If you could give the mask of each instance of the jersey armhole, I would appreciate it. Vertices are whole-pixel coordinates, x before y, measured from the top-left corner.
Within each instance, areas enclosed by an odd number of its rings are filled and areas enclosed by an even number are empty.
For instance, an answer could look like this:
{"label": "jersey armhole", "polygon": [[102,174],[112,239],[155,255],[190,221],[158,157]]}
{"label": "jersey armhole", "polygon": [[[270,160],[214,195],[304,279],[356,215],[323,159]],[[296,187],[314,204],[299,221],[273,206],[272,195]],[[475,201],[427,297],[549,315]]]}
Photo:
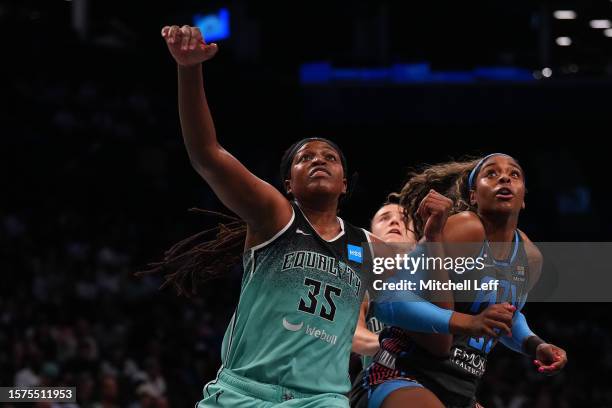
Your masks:
{"label": "jersey armhole", "polygon": [[250,282],[255,270],[255,252],[260,249],[264,248],[272,243],[286,232],[291,226],[295,220],[295,211],[292,205],[292,215],[288,223],[279,231],[272,237],[266,241],[257,245],[253,246],[243,253],[243,257],[248,254],[250,258],[250,267],[248,271],[245,270],[245,274],[248,272],[249,278],[247,284]]}
{"label": "jersey armhole", "polygon": [[359,229],[365,234],[368,244],[368,248],[370,252],[370,257],[373,258],[374,256],[374,251],[373,249],[371,236],[372,234],[368,231],[362,228]]}
{"label": "jersey armhole", "polygon": [[295,219],[295,211],[292,205],[291,210],[292,208],[292,214],[290,219],[288,223],[279,231],[272,237],[269,239],[248,249],[246,252],[250,252],[252,253],[255,251],[263,248],[270,244],[280,237],[283,233],[287,231],[293,223]]}
{"label": "jersey armhole", "polygon": [[[374,256],[374,251],[372,238],[370,238],[374,235],[372,234],[368,231],[362,228],[359,229],[364,233],[368,243],[368,249],[370,254],[369,257],[370,262],[373,262]],[[369,303],[370,301],[370,296],[368,291],[368,287],[364,290],[364,294],[361,300],[361,302],[362,302],[367,299]],[[368,285],[371,284],[371,278],[368,276],[366,280],[368,283]],[[368,270],[369,271],[364,271],[369,274],[368,275],[372,272]]]}

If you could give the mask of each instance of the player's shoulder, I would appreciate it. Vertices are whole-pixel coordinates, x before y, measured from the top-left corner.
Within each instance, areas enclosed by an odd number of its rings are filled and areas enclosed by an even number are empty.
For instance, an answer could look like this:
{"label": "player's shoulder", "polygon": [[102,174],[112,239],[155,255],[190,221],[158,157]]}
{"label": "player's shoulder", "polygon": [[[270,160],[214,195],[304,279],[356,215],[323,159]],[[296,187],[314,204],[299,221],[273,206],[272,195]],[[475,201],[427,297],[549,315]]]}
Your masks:
{"label": "player's shoulder", "polygon": [[444,242],[482,242],[486,237],[486,232],[482,222],[478,215],[471,211],[462,211],[449,217],[444,228]]}
{"label": "player's shoulder", "polygon": [[358,227],[343,219],[339,217],[340,222],[342,223],[342,227],[345,235],[349,240],[356,239],[361,242],[372,242],[371,233],[363,228]]}
{"label": "player's shoulder", "polygon": [[520,236],[523,244],[526,255],[529,268],[529,291],[538,282],[541,276],[543,264],[543,257],[541,252],[533,242],[529,238],[522,230],[518,230]]}
{"label": "player's shoulder", "polygon": [[541,264],[543,261],[543,257],[541,252],[539,249],[524,232],[519,229],[518,232],[520,236],[523,243],[526,255],[530,264]]}

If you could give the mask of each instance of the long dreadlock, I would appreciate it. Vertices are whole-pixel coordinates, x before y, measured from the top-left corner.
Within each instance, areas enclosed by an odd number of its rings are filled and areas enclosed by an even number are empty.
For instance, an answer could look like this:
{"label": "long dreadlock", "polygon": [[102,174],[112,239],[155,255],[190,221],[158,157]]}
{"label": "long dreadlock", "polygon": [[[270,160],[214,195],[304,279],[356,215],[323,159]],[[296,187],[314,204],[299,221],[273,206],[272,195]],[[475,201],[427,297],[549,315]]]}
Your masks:
{"label": "long dreadlock", "polygon": [[173,285],[178,295],[184,295],[188,297],[196,294],[199,285],[209,280],[222,276],[240,260],[246,236],[246,224],[238,218],[214,211],[192,208],[191,211],[226,219],[227,223],[220,223],[215,227],[202,231],[184,239],[175,244],[164,253],[163,260],[148,264],[146,269],[135,274],[137,276],[164,274],[165,280],[160,289]]}
{"label": "long dreadlock", "polygon": [[[136,276],[164,274],[165,280],[160,289],[170,286],[174,287],[178,295],[184,295],[188,297],[195,295],[200,284],[224,275],[241,259],[245,243],[247,229],[246,223],[238,218],[214,211],[193,208],[190,211],[213,216],[227,220],[225,223],[219,223],[216,227],[205,230],[186,238],[175,244],[165,252],[161,261],[148,264],[145,270],[136,272]],[[281,182],[289,178],[292,163],[295,155],[302,146],[309,142],[316,141],[322,141],[330,145],[339,154],[345,175],[347,174],[347,162],[345,156],[337,145],[328,139],[320,138],[307,138],[297,142],[287,149],[282,158],[280,168]],[[285,195],[290,199],[292,198],[282,189]]]}

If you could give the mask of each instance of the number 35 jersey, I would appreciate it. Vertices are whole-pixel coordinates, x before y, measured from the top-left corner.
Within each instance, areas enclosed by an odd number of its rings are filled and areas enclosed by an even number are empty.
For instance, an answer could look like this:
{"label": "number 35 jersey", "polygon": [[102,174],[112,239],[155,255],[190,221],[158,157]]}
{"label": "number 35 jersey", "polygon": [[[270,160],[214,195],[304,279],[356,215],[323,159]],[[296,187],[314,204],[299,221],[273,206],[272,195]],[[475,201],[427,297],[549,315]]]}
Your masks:
{"label": "number 35 jersey", "polygon": [[293,202],[293,215],[289,223],[270,240],[248,250],[244,255],[244,270],[239,303],[224,337],[222,348],[222,366],[237,374],[260,382],[279,385],[310,393],[347,393],[350,388],[348,373],[350,350],[363,295],[368,284],[367,279],[369,260],[368,233],[338,219],[342,230],[336,237],[328,241],[320,237],[298,206]]}

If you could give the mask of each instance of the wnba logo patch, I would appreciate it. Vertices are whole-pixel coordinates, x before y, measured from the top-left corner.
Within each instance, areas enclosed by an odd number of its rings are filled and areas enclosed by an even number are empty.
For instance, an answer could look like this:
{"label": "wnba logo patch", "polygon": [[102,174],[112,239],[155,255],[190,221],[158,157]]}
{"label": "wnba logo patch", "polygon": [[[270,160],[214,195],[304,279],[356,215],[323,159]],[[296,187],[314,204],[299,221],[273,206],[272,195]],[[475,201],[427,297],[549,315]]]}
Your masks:
{"label": "wnba logo patch", "polygon": [[363,259],[363,252],[361,246],[357,246],[349,244],[347,246],[348,253],[348,257],[349,261],[353,261],[358,263],[362,263]]}

